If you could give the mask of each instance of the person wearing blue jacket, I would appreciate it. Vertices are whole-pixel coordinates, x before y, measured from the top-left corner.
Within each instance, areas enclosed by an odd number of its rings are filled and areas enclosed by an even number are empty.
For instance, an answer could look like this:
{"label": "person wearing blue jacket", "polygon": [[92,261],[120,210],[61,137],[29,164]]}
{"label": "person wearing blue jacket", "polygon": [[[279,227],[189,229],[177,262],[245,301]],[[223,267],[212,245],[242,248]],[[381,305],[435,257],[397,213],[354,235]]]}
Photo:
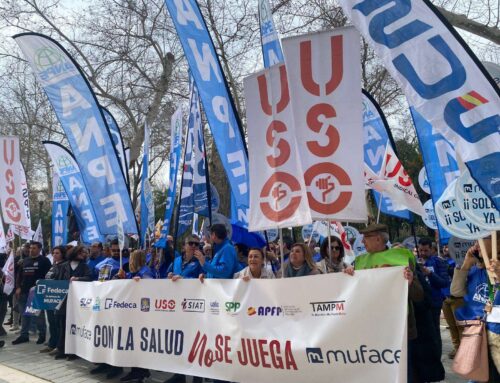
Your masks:
{"label": "person wearing blue jacket", "polygon": [[432,253],[432,241],[423,237],[419,242],[418,249],[421,260],[422,270],[431,287],[432,291],[431,312],[436,333],[439,337],[440,351],[440,356],[442,351],[442,345],[440,331],[440,319],[441,311],[444,299],[445,298],[442,292],[442,288],[448,288],[451,282],[451,281],[448,271],[448,264],[442,260],[436,255]]}
{"label": "person wearing blue jacket", "polygon": [[211,261],[207,261],[202,252],[195,252],[195,256],[199,261],[206,278],[227,279],[232,279],[233,276],[238,266],[236,250],[227,237],[227,230],[224,224],[213,224],[210,229],[210,239],[213,243],[213,251],[214,255]]}
{"label": "person wearing blue jacket", "polygon": [[[120,249],[119,244],[117,238],[111,242],[111,249],[112,257],[104,259],[102,262],[98,263],[95,267],[95,275],[97,275],[97,280],[102,282],[113,279],[118,272],[120,268]],[[122,253],[123,263],[123,267],[125,271],[128,271],[128,251],[123,249]]]}
{"label": "person wearing blue jacket", "polygon": [[105,255],[103,253],[103,246],[101,242],[95,242],[91,244],[90,248],[90,252],[89,256],[86,261],[88,266],[92,273],[93,280],[97,280],[98,276],[96,273],[96,271],[95,267],[100,263],[106,259]]}
{"label": "person wearing blue jacket", "polygon": [[203,273],[203,270],[198,260],[195,256],[196,251],[201,253],[199,248],[200,242],[197,237],[190,235],[185,239],[183,255],[181,256],[177,256],[170,265],[167,271],[167,278],[176,280],[182,278],[187,278],[189,279],[198,278],[201,273]]}

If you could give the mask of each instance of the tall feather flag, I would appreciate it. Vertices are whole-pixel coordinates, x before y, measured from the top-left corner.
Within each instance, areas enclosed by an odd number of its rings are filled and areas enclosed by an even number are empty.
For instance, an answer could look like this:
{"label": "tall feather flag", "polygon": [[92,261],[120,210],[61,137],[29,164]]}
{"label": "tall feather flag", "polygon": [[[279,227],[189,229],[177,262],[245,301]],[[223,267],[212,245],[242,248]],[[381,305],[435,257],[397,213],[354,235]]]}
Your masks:
{"label": "tall feather flag", "polygon": [[259,13],[260,31],[262,50],[265,69],[273,65],[284,62],[284,59],[277,31],[276,31],[271,8],[269,0],[259,0]]}
{"label": "tall feather flag", "polygon": [[[486,70],[464,41],[433,5],[427,0],[406,1],[404,6],[398,2],[363,0],[339,0],[344,12],[361,32],[384,62],[386,68],[404,91],[409,103],[438,132],[453,145],[470,171],[472,176],[500,210],[500,113],[500,90]],[[427,141],[420,144],[427,145]]]}
{"label": "tall feather flag", "polygon": [[149,181],[149,163],[150,141],[150,132],[148,124],[145,122],[144,129],[144,139],[143,158],[142,169],[141,182],[140,215],[141,247],[145,248],[146,242],[146,233],[151,220],[150,216],[152,215],[153,227],[154,225],[154,209],[152,191]]}

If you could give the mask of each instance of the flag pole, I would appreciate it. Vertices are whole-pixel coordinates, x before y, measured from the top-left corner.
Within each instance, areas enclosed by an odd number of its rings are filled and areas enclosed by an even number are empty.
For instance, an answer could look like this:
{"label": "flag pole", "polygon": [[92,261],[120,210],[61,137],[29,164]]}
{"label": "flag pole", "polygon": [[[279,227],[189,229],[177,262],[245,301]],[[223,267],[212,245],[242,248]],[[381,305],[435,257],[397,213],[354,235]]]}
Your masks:
{"label": "flag pole", "polygon": [[280,240],[279,242],[280,246],[280,250],[281,266],[281,270],[282,278],[284,278],[284,254],[283,243],[282,228],[279,228],[279,232]]}

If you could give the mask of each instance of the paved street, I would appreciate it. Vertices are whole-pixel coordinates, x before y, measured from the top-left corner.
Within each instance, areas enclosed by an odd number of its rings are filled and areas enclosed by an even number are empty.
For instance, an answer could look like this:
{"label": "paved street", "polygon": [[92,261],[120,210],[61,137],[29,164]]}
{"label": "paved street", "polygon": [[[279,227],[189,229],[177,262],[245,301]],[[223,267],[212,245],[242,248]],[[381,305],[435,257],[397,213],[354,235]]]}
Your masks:
{"label": "paved street", "polygon": [[[42,347],[35,344],[36,338],[32,336],[32,342],[15,346],[11,346],[11,342],[16,336],[10,334],[3,338],[6,342],[5,348],[0,349],[0,383],[41,383],[45,382],[64,383],[76,383],[119,382],[119,379],[109,381],[105,379],[103,375],[91,376],[88,371],[93,368],[93,364],[81,359],[74,361],[63,361],[57,360],[45,354],[40,354],[39,351]],[[447,354],[451,349],[451,344],[448,330],[442,325],[443,349],[443,360],[447,373],[445,382],[450,383],[463,383],[466,381],[454,375],[451,371],[451,360],[447,358]],[[162,382],[172,375],[161,372],[153,372],[152,377],[148,382]]]}

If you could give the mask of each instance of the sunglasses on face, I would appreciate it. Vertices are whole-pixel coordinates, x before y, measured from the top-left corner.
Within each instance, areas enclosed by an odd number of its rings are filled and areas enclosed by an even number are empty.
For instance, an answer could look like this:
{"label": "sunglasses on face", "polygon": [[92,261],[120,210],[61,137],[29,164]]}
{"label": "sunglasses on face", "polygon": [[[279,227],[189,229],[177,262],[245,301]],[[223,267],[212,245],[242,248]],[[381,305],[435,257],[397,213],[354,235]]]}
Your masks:
{"label": "sunglasses on face", "polygon": [[339,251],[341,248],[340,246],[331,246],[331,250]]}
{"label": "sunglasses on face", "polygon": [[199,242],[189,241],[188,244],[190,246],[199,246]]}

